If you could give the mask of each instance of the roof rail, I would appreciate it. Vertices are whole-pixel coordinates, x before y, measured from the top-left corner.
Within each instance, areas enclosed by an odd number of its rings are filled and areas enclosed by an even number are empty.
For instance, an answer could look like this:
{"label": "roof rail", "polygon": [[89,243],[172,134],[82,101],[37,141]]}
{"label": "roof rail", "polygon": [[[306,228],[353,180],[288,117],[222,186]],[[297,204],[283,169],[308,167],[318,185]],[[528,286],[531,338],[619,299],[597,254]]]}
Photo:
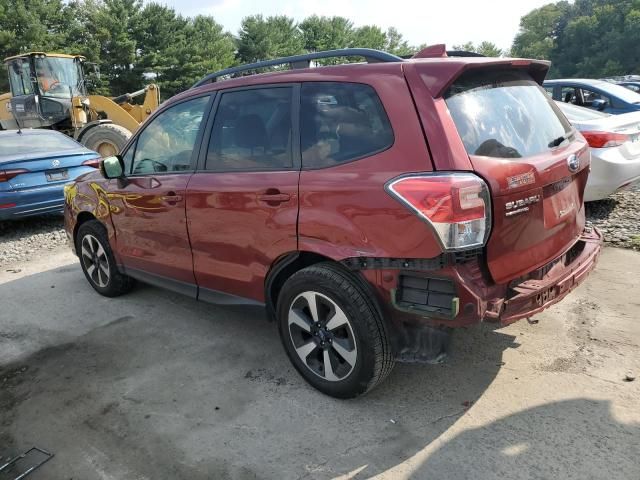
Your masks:
{"label": "roof rail", "polygon": [[291,69],[308,68],[313,60],[329,58],[350,57],[354,56],[359,57],[363,57],[369,63],[392,62],[400,62],[404,61],[402,58],[386,52],[378,50],[365,48],[347,48],[316,52],[263,61],[229,68],[213,73],[207,75],[194,84],[192,88],[198,87],[204,84],[217,81],[218,77],[279,65],[289,65]]}

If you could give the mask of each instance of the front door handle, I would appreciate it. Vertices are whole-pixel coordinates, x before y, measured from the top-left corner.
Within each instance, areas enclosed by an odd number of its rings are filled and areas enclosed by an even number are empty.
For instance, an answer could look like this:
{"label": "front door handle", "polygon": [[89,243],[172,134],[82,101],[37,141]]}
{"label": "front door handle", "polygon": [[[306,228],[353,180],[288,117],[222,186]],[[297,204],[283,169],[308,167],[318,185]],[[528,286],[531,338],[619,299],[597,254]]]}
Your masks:
{"label": "front door handle", "polygon": [[277,204],[289,201],[292,195],[280,192],[278,189],[269,189],[264,193],[258,195],[258,200],[265,202],[269,204]]}
{"label": "front door handle", "polygon": [[179,195],[174,192],[169,192],[168,194],[161,197],[161,200],[165,202],[170,205],[174,205],[182,201],[183,198],[182,195]]}

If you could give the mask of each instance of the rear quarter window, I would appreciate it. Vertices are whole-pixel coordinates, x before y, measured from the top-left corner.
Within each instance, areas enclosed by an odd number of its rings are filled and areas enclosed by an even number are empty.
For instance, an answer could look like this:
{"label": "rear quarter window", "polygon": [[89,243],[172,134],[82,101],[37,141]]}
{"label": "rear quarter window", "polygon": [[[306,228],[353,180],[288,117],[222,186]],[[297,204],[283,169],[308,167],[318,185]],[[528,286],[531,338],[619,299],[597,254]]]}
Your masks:
{"label": "rear quarter window", "polygon": [[501,158],[518,158],[536,155],[555,147],[559,138],[568,137],[572,130],[571,126],[544,90],[525,71],[511,70],[489,70],[487,71],[471,71],[458,78],[444,95],[446,103],[468,154]]}
{"label": "rear quarter window", "polygon": [[301,139],[302,163],[304,168],[322,168],[347,162],[376,154],[390,147],[394,141],[393,131],[386,113],[378,96],[373,88],[363,84],[334,82],[311,82],[302,84],[301,93]]}

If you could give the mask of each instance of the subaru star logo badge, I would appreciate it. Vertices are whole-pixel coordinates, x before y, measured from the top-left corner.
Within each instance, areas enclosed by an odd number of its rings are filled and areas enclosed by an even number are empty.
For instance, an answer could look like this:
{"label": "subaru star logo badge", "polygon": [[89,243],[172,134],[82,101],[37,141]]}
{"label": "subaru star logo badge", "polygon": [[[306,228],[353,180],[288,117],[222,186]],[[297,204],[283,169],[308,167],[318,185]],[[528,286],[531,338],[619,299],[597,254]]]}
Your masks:
{"label": "subaru star logo badge", "polygon": [[574,173],[578,171],[580,167],[580,159],[575,154],[571,154],[567,159],[568,168],[570,172]]}
{"label": "subaru star logo badge", "polygon": [[55,168],[56,166],[57,168],[60,164],[60,161],[58,159],[54,159],[53,161],[52,159],[51,166]]}

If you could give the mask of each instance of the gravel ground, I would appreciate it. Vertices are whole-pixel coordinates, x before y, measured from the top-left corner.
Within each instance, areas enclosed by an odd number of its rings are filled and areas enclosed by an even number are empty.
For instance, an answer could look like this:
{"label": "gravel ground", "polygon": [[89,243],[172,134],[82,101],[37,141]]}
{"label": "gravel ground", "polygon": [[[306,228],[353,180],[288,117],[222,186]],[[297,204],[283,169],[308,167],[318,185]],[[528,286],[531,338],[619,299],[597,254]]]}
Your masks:
{"label": "gravel ground", "polygon": [[0,221],[0,268],[19,262],[30,260],[66,244],[66,235],[63,228],[63,218],[59,215],[48,215],[50,216],[28,217],[24,219],[6,222]]}
{"label": "gravel ground", "polygon": [[606,242],[615,246],[640,250],[640,197],[640,187],[636,187],[636,189],[617,193],[605,200],[587,203],[587,218],[599,229],[603,232]]}
{"label": "gravel ground", "polygon": [[[63,220],[61,216],[41,216],[10,222],[0,222],[0,267],[5,267],[15,263],[32,259],[47,252],[66,245],[66,236],[63,229]],[[604,233],[606,242],[614,246],[640,250],[640,186],[634,190],[617,193],[608,199],[587,204],[587,218]]]}

